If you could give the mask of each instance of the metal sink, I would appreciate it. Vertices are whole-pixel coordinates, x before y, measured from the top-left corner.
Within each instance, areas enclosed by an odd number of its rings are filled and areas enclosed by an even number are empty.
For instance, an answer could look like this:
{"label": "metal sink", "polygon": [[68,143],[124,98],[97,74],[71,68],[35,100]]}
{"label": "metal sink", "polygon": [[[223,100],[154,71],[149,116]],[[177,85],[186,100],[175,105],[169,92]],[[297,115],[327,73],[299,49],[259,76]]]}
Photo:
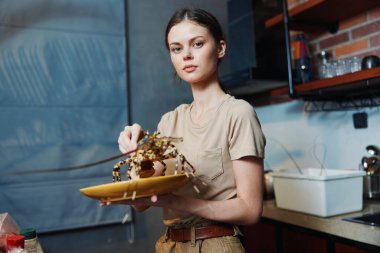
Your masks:
{"label": "metal sink", "polygon": [[380,212],[376,212],[377,213],[366,214],[361,216],[346,218],[342,219],[344,220],[359,223],[373,226],[377,226],[380,227]]}

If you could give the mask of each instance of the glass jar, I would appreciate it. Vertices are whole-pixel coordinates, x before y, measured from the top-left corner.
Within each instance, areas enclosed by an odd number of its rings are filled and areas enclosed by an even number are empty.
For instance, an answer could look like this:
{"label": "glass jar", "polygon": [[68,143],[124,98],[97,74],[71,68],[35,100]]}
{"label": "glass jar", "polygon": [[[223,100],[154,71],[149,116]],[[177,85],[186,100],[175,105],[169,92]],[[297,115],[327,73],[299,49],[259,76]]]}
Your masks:
{"label": "glass jar", "polygon": [[22,229],[19,234],[25,236],[25,243],[24,247],[25,253],[37,253],[37,245],[38,243],[37,238],[37,234],[35,229],[31,228],[25,228],[27,229]]}

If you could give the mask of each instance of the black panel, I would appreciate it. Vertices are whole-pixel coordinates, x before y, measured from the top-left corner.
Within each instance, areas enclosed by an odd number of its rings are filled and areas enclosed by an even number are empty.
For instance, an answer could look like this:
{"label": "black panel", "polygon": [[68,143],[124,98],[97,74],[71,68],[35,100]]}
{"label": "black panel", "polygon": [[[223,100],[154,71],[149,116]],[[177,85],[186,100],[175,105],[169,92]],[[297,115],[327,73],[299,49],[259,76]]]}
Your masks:
{"label": "black panel", "polygon": [[246,90],[255,91],[260,91],[278,86],[287,85],[287,75],[286,54],[284,34],[282,26],[271,28],[265,28],[265,21],[282,11],[281,5],[275,0],[270,1],[256,0],[233,0],[228,2],[228,48],[227,59],[229,66],[227,73],[221,73],[221,80],[224,85],[233,91],[236,88],[246,87]]}

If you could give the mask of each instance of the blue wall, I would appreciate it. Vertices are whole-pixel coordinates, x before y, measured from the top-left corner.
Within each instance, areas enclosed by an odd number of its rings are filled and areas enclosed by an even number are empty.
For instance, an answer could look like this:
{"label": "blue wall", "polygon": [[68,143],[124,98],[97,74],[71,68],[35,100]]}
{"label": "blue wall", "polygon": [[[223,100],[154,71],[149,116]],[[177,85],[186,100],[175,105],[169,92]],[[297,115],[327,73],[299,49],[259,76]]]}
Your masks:
{"label": "blue wall", "polygon": [[85,197],[78,192],[80,188],[112,181],[113,162],[87,169],[58,172],[31,173],[36,170],[72,166],[93,162],[120,153],[116,142],[120,127],[127,121],[126,45],[124,3],[122,0],[103,1],[85,0],[61,0],[47,1],[37,0],[25,1],[0,1],[0,129],[0,213],[9,212],[21,228],[34,227],[39,233],[115,223],[119,223],[130,208],[121,206],[110,209],[97,208],[97,201]]}

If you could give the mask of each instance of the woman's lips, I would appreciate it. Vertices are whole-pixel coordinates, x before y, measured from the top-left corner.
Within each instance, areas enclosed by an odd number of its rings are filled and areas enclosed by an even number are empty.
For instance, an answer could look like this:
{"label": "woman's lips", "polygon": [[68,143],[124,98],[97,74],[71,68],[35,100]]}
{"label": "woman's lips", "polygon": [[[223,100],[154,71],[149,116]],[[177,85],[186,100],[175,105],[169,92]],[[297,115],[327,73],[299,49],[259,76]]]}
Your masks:
{"label": "woman's lips", "polygon": [[186,65],[183,69],[185,72],[190,73],[195,71],[197,67],[198,66],[192,65]]}

